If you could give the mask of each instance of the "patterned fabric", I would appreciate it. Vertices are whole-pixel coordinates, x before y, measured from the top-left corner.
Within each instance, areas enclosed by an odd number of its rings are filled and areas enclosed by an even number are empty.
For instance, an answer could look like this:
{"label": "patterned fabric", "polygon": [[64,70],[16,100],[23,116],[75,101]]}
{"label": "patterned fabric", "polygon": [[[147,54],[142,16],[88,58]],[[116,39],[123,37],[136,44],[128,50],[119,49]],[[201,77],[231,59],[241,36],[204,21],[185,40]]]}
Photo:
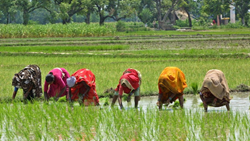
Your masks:
{"label": "patterned fabric", "polygon": [[204,93],[200,93],[200,95],[203,99],[205,103],[206,102],[209,106],[211,106],[217,107],[225,105],[231,102],[226,98],[221,99],[223,100],[217,99],[208,89],[205,91],[202,92]]}
{"label": "patterned fabric", "polygon": [[[66,85],[67,88],[67,84],[66,79],[70,77],[70,76],[66,69],[62,68],[55,68],[50,71],[54,76],[54,80],[53,84],[51,84],[49,85],[45,80],[44,87],[44,91],[47,92],[47,93],[49,97],[53,97],[57,96],[60,92]],[[67,95],[68,91],[68,87],[63,94],[62,93],[61,97]]]}
{"label": "patterned fabric", "polygon": [[36,65],[29,65],[27,66],[13,77],[12,82],[12,86],[19,88],[21,88],[25,91],[26,91],[31,87],[32,87],[31,94],[32,92],[35,97],[41,97],[42,93],[41,78],[41,73],[40,68]]}
{"label": "patterned fabric", "polygon": [[[95,75],[88,69],[84,69],[86,68],[78,70],[76,72],[71,75],[72,77],[73,75],[76,79],[75,86],[71,88],[71,92],[72,96],[71,99],[75,100],[79,98],[79,94],[84,94],[86,90],[83,83],[82,82],[86,83],[90,88],[89,92],[84,96],[84,100],[88,101],[88,103],[89,103],[93,102],[96,106],[97,103],[99,103],[99,98],[96,91]],[[90,104],[86,104],[84,105],[88,105]]]}
{"label": "patterned fabric", "polygon": [[[123,93],[123,92],[128,94],[135,91],[137,89],[138,89],[141,83],[141,74],[138,70],[130,68],[128,68],[128,69],[124,71],[122,76],[120,77],[119,84],[118,84],[116,89],[114,90],[119,92],[119,95],[122,95]],[[126,87],[122,86],[123,83],[124,85],[125,83]]]}
{"label": "patterned fabric", "polygon": [[166,101],[172,93],[178,95],[176,96],[171,100],[174,101],[180,96],[184,94],[183,93],[184,90],[187,86],[185,76],[184,74],[179,68],[175,67],[166,67],[162,72],[158,80],[158,84],[159,94],[162,94],[162,102]]}

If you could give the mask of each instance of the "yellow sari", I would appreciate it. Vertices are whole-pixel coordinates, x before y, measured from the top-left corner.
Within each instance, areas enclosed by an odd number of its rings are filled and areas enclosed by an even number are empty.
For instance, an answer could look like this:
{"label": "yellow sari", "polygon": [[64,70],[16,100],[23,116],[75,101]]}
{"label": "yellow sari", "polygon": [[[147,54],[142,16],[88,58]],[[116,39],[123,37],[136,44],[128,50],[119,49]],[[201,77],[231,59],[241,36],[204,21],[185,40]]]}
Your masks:
{"label": "yellow sari", "polygon": [[183,92],[184,90],[187,86],[185,76],[184,74],[179,68],[175,67],[166,67],[162,72],[158,80],[158,84],[159,94],[162,94],[162,102],[166,101],[172,93],[173,94],[177,94],[176,97],[173,98],[171,102],[177,99],[179,96],[183,95]]}

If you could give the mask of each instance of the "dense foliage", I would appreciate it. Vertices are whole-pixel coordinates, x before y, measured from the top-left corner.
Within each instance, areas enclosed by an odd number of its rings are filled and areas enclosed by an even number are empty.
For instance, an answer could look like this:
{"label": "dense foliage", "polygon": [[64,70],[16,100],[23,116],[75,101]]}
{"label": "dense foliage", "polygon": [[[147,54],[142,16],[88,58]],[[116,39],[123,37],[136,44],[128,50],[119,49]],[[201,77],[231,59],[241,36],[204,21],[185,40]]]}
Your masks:
{"label": "dense foliage", "polygon": [[[230,0],[223,0],[225,1],[217,0],[176,0],[117,0],[119,1],[111,0],[42,0],[44,1],[36,0],[0,0],[0,6],[2,7],[0,10],[0,23],[10,24],[11,23],[21,23],[25,25],[32,23],[46,24],[49,23],[61,23],[65,24],[73,22],[85,22],[88,24],[92,22],[99,22],[100,25],[104,25],[104,22],[121,21],[119,20],[136,22],[140,21],[150,26],[165,29],[164,24],[176,24],[175,20],[180,20],[184,16],[188,21],[188,27],[193,27],[192,21],[195,20],[200,22],[200,24],[208,24],[219,15],[228,16],[230,7],[235,6],[236,17],[244,26],[248,26],[250,2],[247,0],[236,0],[233,2]],[[178,15],[176,11],[180,11],[185,14]]]}

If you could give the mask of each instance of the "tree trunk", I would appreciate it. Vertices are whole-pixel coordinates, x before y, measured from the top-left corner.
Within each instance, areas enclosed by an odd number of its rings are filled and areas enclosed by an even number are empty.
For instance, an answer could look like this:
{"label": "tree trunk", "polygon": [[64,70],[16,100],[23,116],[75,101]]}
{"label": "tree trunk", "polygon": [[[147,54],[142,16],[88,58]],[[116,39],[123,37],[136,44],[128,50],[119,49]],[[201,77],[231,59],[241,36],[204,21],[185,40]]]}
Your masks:
{"label": "tree trunk", "polygon": [[99,26],[100,24],[100,26],[104,25],[105,18],[102,16],[100,16]]}
{"label": "tree trunk", "polygon": [[168,16],[172,11],[176,5],[179,1],[180,0],[174,0],[173,2],[172,0],[172,5],[164,16],[162,21],[165,22],[167,17],[168,17]]}
{"label": "tree trunk", "polygon": [[246,18],[242,17],[241,18],[242,25],[245,25],[245,19]]}
{"label": "tree trunk", "polygon": [[61,21],[63,22],[61,23],[66,24],[70,23],[71,19],[72,18],[66,18]]}
{"label": "tree trunk", "polygon": [[156,28],[160,29],[162,26],[161,17],[162,19],[161,12],[161,5],[160,0],[156,0],[155,2],[156,2],[157,15],[158,23],[158,27]]}
{"label": "tree trunk", "polygon": [[90,12],[87,12],[86,18],[85,21],[86,24],[90,24]]}
{"label": "tree trunk", "polygon": [[10,14],[8,14],[7,17],[7,22],[5,23],[9,24]]}
{"label": "tree trunk", "polygon": [[24,9],[23,12],[23,25],[27,25],[29,20],[29,14],[28,10]]}
{"label": "tree trunk", "polygon": [[106,17],[100,12],[99,16],[100,18],[99,24],[100,26],[104,25],[104,22],[107,17]]}
{"label": "tree trunk", "polygon": [[[159,28],[164,29],[164,27],[163,26],[166,21],[166,19],[174,8],[175,6],[179,1],[180,0],[174,0],[173,2],[172,0],[172,5],[165,14],[162,20],[161,17],[161,16],[160,17],[159,19],[159,15],[160,15],[162,15],[160,14],[162,13],[158,13],[158,20]],[[156,0],[159,2],[158,6],[160,7],[157,7],[157,11],[160,12],[162,11],[158,9],[161,9],[161,4],[160,6],[161,2],[160,0]]]}
{"label": "tree trunk", "polygon": [[192,22],[190,14],[186,9],[185,11],[187,12],[188,16],[189,23],[189,27],[192,27]]}
{"label": "tree trunk", "polygon": [[168,8],[167,14],[166,12],[163,18],[162,21],[165,22],[167,18],[172,11],[174,7],[172,4],[172,6],[169,10]]}
{"label": "tree trunk", "polygon": [[170,20],[173,25],[177,24],[176,23],[176,16],[177,16],[175,12],[175,10],[173,10],[173,12],[171,14],[171,19]]}
{"label": "tree trunk", "polygon": [[220,26],[220,17],[221,16],[217,15],[217,26]]}

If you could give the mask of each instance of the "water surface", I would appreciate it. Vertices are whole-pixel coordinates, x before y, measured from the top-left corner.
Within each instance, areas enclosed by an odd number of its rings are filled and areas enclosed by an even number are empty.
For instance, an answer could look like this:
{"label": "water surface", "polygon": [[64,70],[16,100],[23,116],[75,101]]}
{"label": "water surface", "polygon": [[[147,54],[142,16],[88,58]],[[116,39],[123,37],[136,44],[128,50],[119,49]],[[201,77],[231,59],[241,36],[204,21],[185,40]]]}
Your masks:
{"label": "water surface", "polygon": [[[232,98],[230,102],[230,109],[234,111],[248,112],[249,110],[249,92],[242,92],[238,93],[230,93],[230,95]],[[187,109],[203,109],[203,106],[201,106],[202,102],[199,96],[200,95],[196,95],[188,94],[189,95],[184,95],[185,100],[186,99],[184,103],[184,108]],[[139,107],[143,109],[152,108],[157,108],[156,102],[157,103],[158,96],[144,96],[146,97],[141,97],[141,99],[139,102]],[[218,107],[213,107],[209,106],[208,108],[208,112],[211,111],[227,111],[226,106]],[[134,106],[134,100],[132,96],[131,101],[131,103],[127,103],[126,101],[123,101],[123,104],[125,108],[132,107]],[[174,104],[173,103],[168,106],[169,107],[163,106],[165,110],[169,110],[173,108],[170,106]],[[116,105],[118,105],[118,102],[116,102]],[[111,99],[110,104],[112,100],[113,99]]]}

